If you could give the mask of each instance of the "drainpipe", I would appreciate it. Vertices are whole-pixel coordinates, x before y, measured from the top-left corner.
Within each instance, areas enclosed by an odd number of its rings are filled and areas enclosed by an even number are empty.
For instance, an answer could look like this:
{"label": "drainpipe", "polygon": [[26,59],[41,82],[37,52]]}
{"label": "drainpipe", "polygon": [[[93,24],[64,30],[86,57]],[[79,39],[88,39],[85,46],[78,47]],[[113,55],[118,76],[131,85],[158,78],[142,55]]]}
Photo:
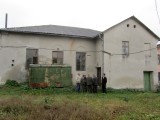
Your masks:
{"label": "drainpipe", "polygon": [[109,57],[109,62],[108,60],[109,67],[108,70],[109,68],[108,82],[109,86],[110,85],[111,75],[111,58],[112,54],[106,51],[105,52],[104,45],[104,40],[103,33],[100,33],[99,36],[99,38],[102,42],[102,69],[101,76],[104,72],[104,54],[107,54]]}
{"label": "drainpipe", "polygon": [[101,75],[101,77],[104,72],[104,51],[103,53],[104,49],[104,44],[103,33],[100,33],[99,36],[100,41],[101,39],[102,50],[101,55],[102,53],[102,60],[101,63],[102,61],[101,67],[102,65],[101,71],[102,69]]}
{"label": "drainpipe", "polygon": [[104,45],[104,39],[103,34],[102,32],[100,36],[99,34],[99,37],[102,41],[102,75],[104,72],[104,54],[107,54],[109,57],[109,62],[108,60],[109,67],[108,70],[109,68],[108,82],[109,86],[110,85],[111,73],[111,53],[110,53],[106,51],[105,52]]}

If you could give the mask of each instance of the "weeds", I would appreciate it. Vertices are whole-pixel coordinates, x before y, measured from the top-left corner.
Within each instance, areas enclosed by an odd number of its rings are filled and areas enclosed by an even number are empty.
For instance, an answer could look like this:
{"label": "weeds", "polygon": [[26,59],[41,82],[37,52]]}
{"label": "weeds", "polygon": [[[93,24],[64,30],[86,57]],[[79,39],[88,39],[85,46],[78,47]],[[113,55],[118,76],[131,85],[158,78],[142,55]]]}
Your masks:
{"label": "weeds", "polygon": [[6,86],[10,86],[19,87],[20,86],[18,82],[14,80],[7,80],[5,84]]}
{"label": "weeds", "polygon": [[148,93],[139,91],[129,90],[120,90],[120,91],[112,89],[108,89],[107,95],[100,92],[96,94],[84,93],[76,93],[73,87],[65,88],[59,88],[51,87],[43,89],[32,89],[24,84],[19,87],[2,86],[0,90],[0,120],[58,120],[107,120],[127,120],[129,119],[134,120],[138,119],[145,120],[160,120],[160,93]]}
{"label": "weeds", "polygon": [[70,119],[72,120],[76,118],[78,120],[86,120],[84,119],[91,120],[95,119],[99,120],[103,120],[106,116],[107,115],[103,114],[99,111],[94,110],[91,106],[89,108],[89,106],[87,107],[83,105],[76,102],[64,101],[60,102],[62,103],[54,104],[56,103],[52,104],[49,105],[48,103],[42,104],[35,104],[31,102],[29,102],[25,100],[16,98],[11,98],[13,99],[2,101],[0,101],[0,112],[2,117],[0,118],[5,120],[7,119],[11,119],[16,118],[17,120],[21,118],[28,120],[36,120],[34,119],[41,120],[66,120]]}

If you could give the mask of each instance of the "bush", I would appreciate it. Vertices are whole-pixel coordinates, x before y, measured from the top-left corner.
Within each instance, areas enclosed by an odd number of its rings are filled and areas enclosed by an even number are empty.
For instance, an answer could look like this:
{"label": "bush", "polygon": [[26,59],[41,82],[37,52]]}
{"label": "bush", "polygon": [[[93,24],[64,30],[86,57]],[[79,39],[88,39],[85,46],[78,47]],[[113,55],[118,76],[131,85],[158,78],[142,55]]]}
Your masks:
{"label": "bush", "polygon": [[5,84],[5,85],[9,86],[13,86],[16,87],[20,86],[18,82],[14,80],[7,80]]}

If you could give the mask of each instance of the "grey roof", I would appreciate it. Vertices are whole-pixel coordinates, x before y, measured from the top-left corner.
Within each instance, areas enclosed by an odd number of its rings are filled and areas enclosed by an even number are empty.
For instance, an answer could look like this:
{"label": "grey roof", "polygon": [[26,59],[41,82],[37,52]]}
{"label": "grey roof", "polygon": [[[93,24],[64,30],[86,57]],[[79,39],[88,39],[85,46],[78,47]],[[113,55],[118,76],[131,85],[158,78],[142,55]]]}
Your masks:
{"label": "grey roof", "polygon": [[0,29],[0,31],[14,32],[23,33],[41,34],[50,35],[66,36],[73,37],[88,38],[93,38],[97,36],[97,35],[102,32],[94,30],[82,28],[72,27],[63,26],[53,25],[43,25],[41,26],[33,26],[23,27],[7,28]]}

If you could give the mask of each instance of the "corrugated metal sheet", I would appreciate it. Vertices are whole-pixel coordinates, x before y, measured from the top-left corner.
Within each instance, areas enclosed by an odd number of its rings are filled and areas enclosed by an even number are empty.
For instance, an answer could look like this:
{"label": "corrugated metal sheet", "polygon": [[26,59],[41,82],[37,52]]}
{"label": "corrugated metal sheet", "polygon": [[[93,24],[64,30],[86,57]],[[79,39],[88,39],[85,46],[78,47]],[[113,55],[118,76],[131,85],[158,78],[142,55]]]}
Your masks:
{"label": "corrugated metal sheet", "polygon": [[30,87],[35,88],[44,88],[49,86],[53,86],[60,87],[70,86],[72,85],[71,74],[71,68],[70,66],[58,65],[30,65],[29,76],[30,76],[29,83]]}

